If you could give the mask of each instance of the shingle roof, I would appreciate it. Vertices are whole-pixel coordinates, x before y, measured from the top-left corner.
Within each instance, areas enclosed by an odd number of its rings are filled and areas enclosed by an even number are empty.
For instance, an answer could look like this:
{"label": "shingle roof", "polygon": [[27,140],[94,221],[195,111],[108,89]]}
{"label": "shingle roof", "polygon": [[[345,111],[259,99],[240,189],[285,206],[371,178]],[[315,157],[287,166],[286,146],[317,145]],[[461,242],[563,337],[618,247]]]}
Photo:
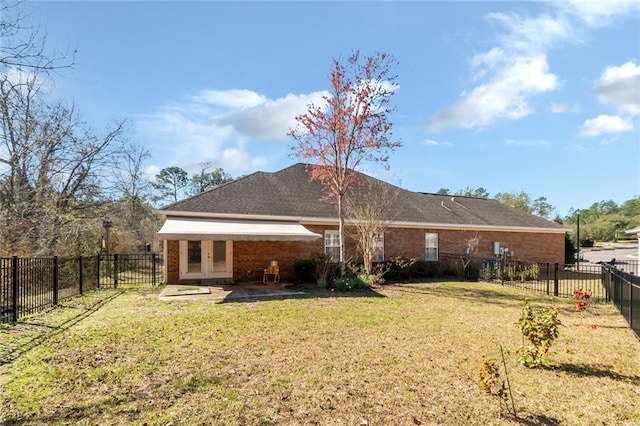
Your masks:
{"label": "shingle roof", "polygon": [[[307,164],[298,163],[277,172],[256,172],[160,209],[158,214],[168,214],[172,212],[201,214],[208,213],[235,215],[250,215],[337,219],[337,209],[331,200],[321,201],[324,197],[324,189],[318,181],[310,181]],[[564,229],[562,225],[521,211],[504,205],[495,200],[471,197],[430,194],[407,191],[358,172],[359,179],[392,187],[398,191],[397,203],[400,208],[394,221],[433,224],[490,227],[518,227],[547,229],[558,232]],[[359,188],[368,188],[366,184]],[[362,197],[368,196],[362,193]]]}

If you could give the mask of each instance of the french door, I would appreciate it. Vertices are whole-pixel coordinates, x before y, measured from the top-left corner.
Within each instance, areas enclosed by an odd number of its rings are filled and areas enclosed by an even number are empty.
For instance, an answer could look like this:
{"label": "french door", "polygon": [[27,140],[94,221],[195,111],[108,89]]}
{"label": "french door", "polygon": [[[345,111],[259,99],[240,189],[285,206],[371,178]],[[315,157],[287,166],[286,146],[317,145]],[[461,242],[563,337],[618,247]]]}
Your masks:
{"label": "french door", "polygon": [[214,241],[206,240],[198,241],[192,240],[186,241],[180,241],[180,279],[211,278],[232,278],[232,241]]}

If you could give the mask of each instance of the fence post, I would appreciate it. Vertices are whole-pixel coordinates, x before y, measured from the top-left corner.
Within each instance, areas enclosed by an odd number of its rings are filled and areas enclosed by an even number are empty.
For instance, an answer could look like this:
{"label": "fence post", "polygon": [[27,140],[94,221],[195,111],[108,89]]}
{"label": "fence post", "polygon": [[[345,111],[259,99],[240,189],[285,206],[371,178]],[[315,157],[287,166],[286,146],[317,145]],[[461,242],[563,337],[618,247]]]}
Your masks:
{"label": "fence post", "polygon": [[634,305],[633,300],[633,283],[630,277],[627,279],[629,295],[629,325],[632,330],[636,330],[634,328],[634,324],[633,305]]}
{"label": "fence post", "polygon": [[78,263],[79,273],[78,277],[79,285],[79,292],[81,296],[83,293],[83,263],[82,256],[78,256]]}
{"label": "fence post", "polygon": [[602,283],[605,290],[605,300],[606,302],[610,302],[610,293],[611,277],[610,272],[606,265],[601,265],[602,271]]}
{"label": "fence post", "polygon": [[548,261],[546,264],[546,275],[545,273],[546,279],[546,294],[549,295],[550,293],[550,282],[549,278],[550,270],[550,265]]}
{"label": "fence post", "polygon": [[113,276],[114,288],[117,288],[118,286],[118,254],[114,254],[113,257]]}
{"label": "fence post", "polygon": [[18,318],[18,255],[14,255],[12,258],[12,318],[12,322],[16,323]]}
{"label": "fence post", "polygon": [[96,262],[97,280],[97,288],[100,289],[101,274],[100,271],[100,263],[101,258],[100,253],[97,253],[96,256]]}
{"label": "fence post", "polygon": [[155,286],[156,286],[156,255],[154,252],[151,257],[152,263],[152,285]]}
{"label": "fence post", "polygon": [[57,306],[59,301],[59,294],[58,269],[58,257],[54,255],[53,260],[53,302],[54,306]]}
{"label": "fence post", "polygon": [[559,293],[558,273],[559,271],[559,264],[556,262],[554,265],[554,296],[558,297]]}

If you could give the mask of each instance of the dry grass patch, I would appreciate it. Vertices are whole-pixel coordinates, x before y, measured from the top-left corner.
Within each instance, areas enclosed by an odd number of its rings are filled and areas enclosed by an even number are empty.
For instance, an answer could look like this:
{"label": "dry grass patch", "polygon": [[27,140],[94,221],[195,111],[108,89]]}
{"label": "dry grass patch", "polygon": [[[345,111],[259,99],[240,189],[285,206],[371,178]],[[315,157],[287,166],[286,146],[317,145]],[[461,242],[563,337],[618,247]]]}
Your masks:
{"label": "dry grass patch", "polygon": [[[156,291],[145,294],[135,291],[124,293],[71,327],[43,341],[0,369],[4,373],[0,420],[8,423],[163,424],[372,424],[630,424],[640,417],[640,410],[632,401],[640,396],[640,345],[617,312],[610,305],[593,304],[582,323],[572,301],[530,297],[532,305],[560,305],[563,325],[549,367],[532,370],[519,366],[515,350],[522,341],[515,324],[527,293],[484,283],[428,283],[392,286],[346,296],[325,292],[278,300],[220,304],[192,301],[161,302]],[[483,357],[499,358],[500,344],[509,349],[506,360],[519,419],[507,415],[496,400],[479,391],[478,380]],[[3,343],[9,332],[2,330]]]}

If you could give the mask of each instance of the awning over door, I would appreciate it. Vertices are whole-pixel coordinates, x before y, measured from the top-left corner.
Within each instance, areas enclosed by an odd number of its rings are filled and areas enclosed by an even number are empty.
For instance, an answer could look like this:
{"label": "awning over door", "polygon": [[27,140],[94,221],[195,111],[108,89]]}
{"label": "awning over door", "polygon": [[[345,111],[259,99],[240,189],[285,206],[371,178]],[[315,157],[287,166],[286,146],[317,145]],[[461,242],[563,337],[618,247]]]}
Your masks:
{"label": "awning over door", "polygon": [[224,240],[247,241],[309,241],[323,237],[308,230],[303,226],[296,222],[245,221],[237,220],[197,218],[182,218],[168,217],[157,235],[165,240]]}

